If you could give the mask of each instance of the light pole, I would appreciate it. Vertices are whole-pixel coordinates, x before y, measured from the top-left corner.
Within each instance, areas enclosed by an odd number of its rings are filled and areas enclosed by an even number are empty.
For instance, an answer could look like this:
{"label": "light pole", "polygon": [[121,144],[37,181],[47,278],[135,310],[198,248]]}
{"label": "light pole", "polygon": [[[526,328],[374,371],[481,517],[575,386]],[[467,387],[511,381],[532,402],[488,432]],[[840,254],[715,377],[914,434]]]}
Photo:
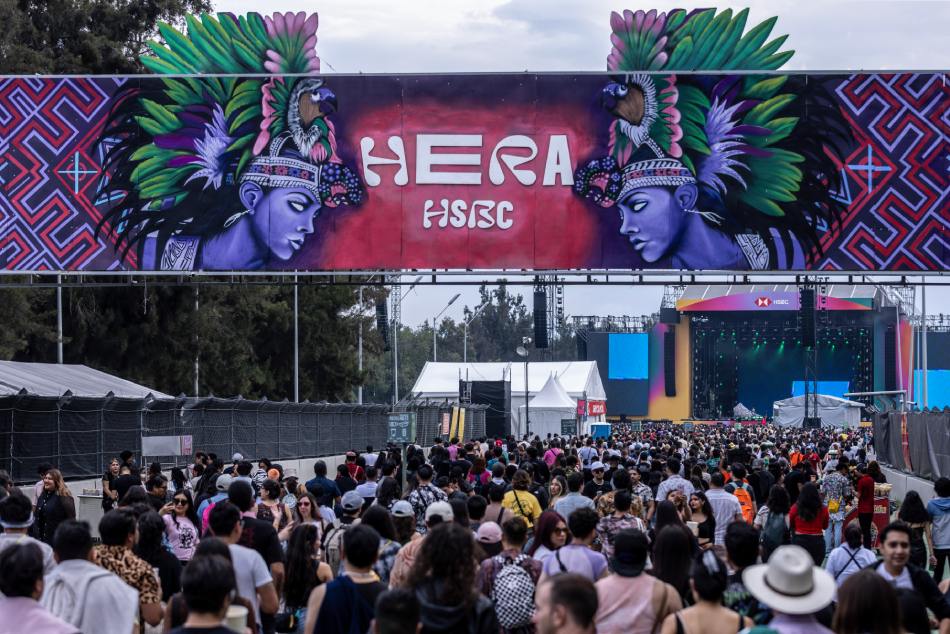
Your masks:
{"label": "light pole", "polygon": [[467,363],[467,333],[469,324],[473,321],[488,304],[488,301],[477,308],[473,314],[469,318],[469,319],[463,322],[463,362]]}
{"label": "light pole", "polygon": [[530,425],[529,394],[528,375],[529,351],[527,347],[532,341],[530,337],[522,337],[522,345],[516,348],[516,354],[524,359],[525,381],[524,391],[525,407],[525,435],[530,438]]}
{"label": "light pole", "polygon": [[437,329],[436,324],[439,317],[460,297],[460,293],[458,293],[452,297],[442,310],[434,317],[432,322],[433,336],[433,362],[437,362]]}
{"label": "light pole", "polygon": [[398,362],[398,343],[401,318],[401,303],[422,279],[423,276],[418,275],[409,287],[404,293],[396,292],[393,297],[393,381],[394,390],[393,393],[393,403],[394,407],[399,401]]}

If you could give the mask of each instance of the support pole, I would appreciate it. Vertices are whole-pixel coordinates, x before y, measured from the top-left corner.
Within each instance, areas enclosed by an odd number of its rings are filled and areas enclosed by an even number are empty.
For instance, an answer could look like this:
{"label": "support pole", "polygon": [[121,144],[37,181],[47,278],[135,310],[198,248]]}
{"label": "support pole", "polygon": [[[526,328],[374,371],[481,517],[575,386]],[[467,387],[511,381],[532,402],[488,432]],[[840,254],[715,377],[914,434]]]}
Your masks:
{"label": "support pole", "polygon": [[57,364],[63,364],[64,360],[63,359],[63,324],[62,313],[63,309],[62,302],[62,280],[61,275],[57,274],[56,278],[57,284],[56,292],[57,314]]}
{"label": "support pole", "polygon": [[922,338],[921,353],[922,375],[922,396],[923,404],[921,408],[929,407],[928,388],[928,377],[927,324],[926,295],[926,285],[921,285],[922,311],[922,328],[921,332]]}
{"label": "support pole", "polygon": [[[194,393],[195,397],[199,397],[199,374],[200,370],[198,338],[196,333],[195,338],[195,347],[194,370]],[[199,289],[197,285],[194,286],[194,307],[196,319],[199,311]]]}
{"label": "support pole", "polygon": [[299,309],[298,286],[298,277],[295,271],[294,278],[294,291],[293,295],[294,311],[294,330],[293,381],[294,402],[299,404]]}
{"label": "support pole", "polygon": [[362,377],[363,365],[363,319],[364,315],[363,298],[363,287],[360,285],[358,292],[359,317],[358,320],[358,371],[360,375],[360,381],[357,390],[357,400],[358,404],[363,404],[363,381]]}
{"label": "support pole", "polygon": [[530,440],[530,424],[529,399],[528,372],[528,364],[529,362],[528,357],[525,357],[525,411],[526,415],[525,420],[525,431],[526,435]]}

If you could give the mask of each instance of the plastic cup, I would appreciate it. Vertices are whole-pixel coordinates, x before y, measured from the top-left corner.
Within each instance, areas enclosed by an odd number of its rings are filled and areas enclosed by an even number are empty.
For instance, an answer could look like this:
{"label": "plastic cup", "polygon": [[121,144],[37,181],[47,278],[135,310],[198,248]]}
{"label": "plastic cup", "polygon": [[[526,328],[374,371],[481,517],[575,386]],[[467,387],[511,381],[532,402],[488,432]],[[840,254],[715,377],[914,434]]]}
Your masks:
{"label": "plastic cup", "polygon": [[230,605],[225,616],[225,626],[229,629],[239,634],[246,634],[248,610],[245,606],[239,605]]}

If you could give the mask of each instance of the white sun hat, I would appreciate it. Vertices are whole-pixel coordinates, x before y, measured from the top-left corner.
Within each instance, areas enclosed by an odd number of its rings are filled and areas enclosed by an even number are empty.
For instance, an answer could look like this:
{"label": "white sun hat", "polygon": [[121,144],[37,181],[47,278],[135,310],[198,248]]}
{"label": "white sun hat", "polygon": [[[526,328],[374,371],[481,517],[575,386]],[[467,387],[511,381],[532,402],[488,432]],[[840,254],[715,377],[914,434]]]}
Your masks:
{"label": "white sun hat", "polygon": [[834,599],[836,585],[832,575],[823,569],[814,565],[812,558],[804,548],[796,545],[786,545],[778,548],[773,552],[767,564],[751,566],[742,573],[742,580],[749,592],[758,600],[779,612],[791,615],[812,614],[830,604]]}

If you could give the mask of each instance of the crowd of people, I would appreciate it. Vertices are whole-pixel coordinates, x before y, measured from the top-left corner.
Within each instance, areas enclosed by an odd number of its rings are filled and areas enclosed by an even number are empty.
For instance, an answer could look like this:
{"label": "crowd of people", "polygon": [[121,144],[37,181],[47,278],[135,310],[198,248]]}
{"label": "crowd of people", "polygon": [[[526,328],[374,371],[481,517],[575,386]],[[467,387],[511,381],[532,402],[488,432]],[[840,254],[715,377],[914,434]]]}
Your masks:
{"label": "crowd of people", "polygon": [[199,451],[190,465],[165,473],[158,463],[140,470],[131,451],[119,455],[103,474],[98,544],[88,523],[76,520],[76,503],[60,472],[46,464],[31,496],[0,472],[0,632],[228,634],[232,632],[364,633],[467,632],[474,634],[626,633],[669,634],[712,632],[879,634],[950,632],[949,580],[942,580],[950,551],[950,479],[937,479],[931,501],[910,490],[884,526],[874,521],[875,498],[886,495],[886,479],[875,458],[868,430],[794,430],[763,425],[705,426],[650,425],[643,429],[616,423],[609,438],[435,439],[431,445],[348,452],[334,472],[323,459],[314,461],[312,478],[302,477],[263,457],[254,463],[235,453],[229,461]]}

